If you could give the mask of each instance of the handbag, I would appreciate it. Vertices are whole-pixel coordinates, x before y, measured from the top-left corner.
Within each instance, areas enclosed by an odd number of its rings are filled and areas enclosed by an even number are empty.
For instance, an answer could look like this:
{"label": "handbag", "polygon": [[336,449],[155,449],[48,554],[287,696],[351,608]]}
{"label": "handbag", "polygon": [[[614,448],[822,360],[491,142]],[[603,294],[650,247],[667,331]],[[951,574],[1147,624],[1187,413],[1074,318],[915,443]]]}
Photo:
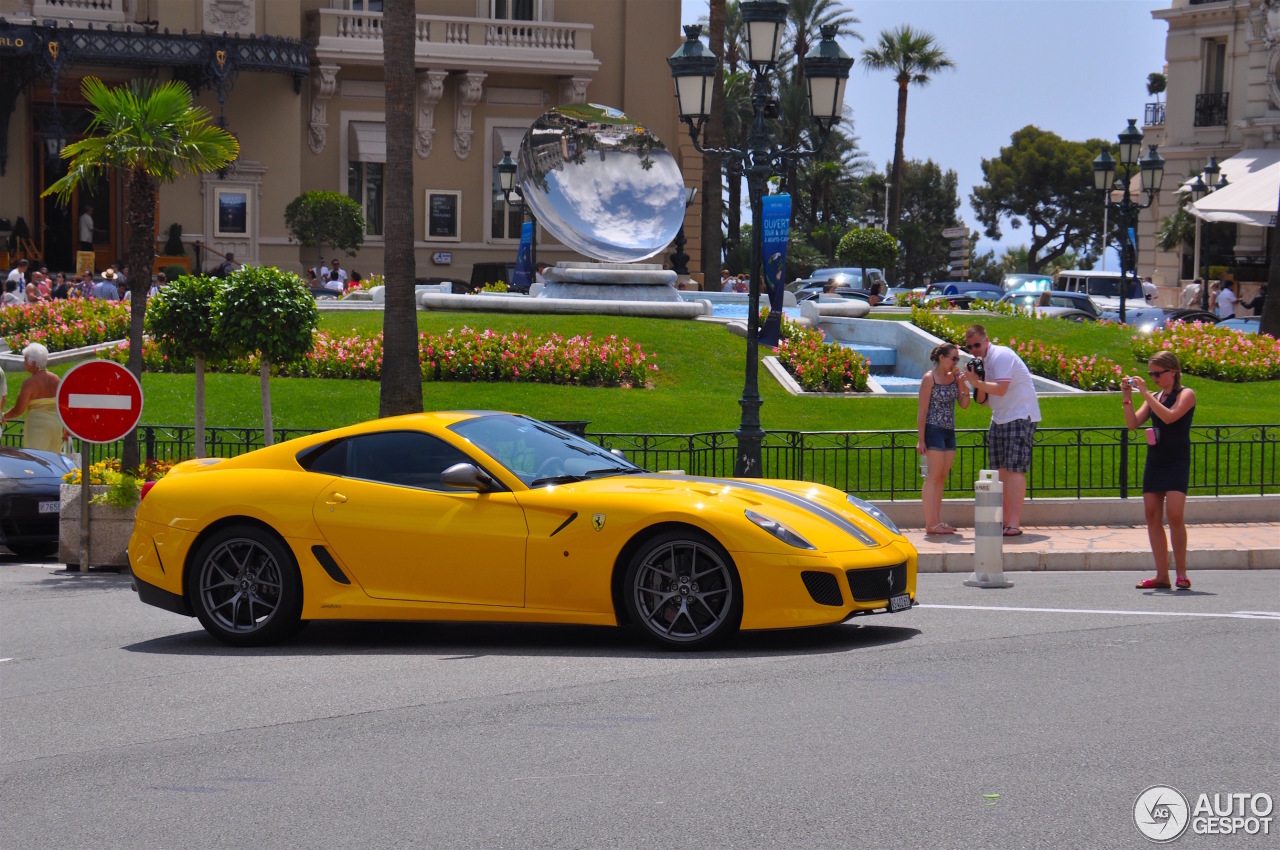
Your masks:
{"label": "handbag", "polygon": [[80,455],[75,449],[75,444],[72,437],[64,437],[61,448],[61,453],[69,457],[73,458],[78,466],[80,463]]}
{"label": "handbag", "polygon": [[1145,431],[1146,442],[1148,446],[1156,446],[1158,442],[1158,433],[1155,428],[1146,428]]}

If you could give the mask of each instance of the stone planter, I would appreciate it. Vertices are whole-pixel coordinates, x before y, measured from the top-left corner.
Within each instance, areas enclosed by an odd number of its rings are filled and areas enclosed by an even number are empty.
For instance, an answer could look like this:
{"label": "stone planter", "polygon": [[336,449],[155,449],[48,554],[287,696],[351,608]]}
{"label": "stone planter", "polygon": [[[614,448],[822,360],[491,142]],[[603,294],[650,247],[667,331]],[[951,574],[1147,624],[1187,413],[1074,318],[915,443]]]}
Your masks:
{"label": "stone planter", "polygon": [[[90,503],[90,542],[89,565],[128,569],[128,542],[133,530],[136,506],[125,508]],[[78,566],[80,562],[81,486],[63,483],[60,490],[59,560],[66,565]],[[90,485],[91,497],[106,493],[109,488],[105,485]]]}

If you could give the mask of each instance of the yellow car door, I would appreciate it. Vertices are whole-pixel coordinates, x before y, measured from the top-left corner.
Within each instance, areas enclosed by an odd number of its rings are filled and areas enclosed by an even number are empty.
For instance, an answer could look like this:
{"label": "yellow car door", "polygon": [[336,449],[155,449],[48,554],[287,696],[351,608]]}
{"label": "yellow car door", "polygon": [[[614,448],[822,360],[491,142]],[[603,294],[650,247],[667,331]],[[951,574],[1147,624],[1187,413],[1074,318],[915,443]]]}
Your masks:
{"label": "yellow car door", "polygon": [[440,474],[452,464],[473,461],[457,449],[431,435],[413,430],[357,435],[330,446],[312,471],[340,475],[321,491],[312,508],[315,521],[339,563],[350,572],[368,594],[376,598],[516,607],[524,605],[525,553],[528,531],[523,511],[509,492],[480,493],[450,489],[440,483]]}

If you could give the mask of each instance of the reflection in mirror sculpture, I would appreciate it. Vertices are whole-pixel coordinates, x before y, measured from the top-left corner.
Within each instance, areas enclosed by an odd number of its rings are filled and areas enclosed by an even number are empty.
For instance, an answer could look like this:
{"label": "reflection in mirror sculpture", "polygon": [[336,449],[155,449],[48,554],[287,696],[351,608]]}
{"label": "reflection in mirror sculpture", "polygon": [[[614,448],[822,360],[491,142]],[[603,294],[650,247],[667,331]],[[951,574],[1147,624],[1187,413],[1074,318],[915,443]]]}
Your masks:
{"label": "reflection in mirror sculpture", "polygon": [[630,263],[656,255],[670,244],[683,223],[686,196],[682,175],[673,157],[659,139],[618,110],[594,104],[575,104],[555,108],[537,119],[525,135],[519,150],[517,181],[538,222],[565,245],[586,256],[607,263]]}

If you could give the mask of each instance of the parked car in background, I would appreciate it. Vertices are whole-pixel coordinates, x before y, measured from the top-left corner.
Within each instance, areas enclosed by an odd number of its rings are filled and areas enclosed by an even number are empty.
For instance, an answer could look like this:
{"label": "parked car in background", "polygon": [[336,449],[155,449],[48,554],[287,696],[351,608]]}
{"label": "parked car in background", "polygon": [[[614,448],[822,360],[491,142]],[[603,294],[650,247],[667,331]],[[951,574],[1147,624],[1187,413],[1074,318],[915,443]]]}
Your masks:
{"label": "parked car in background", "polygon": [[863,269],[859,267],[830,267],[816,270],[807,278],[788,284],[786,288],[798,295],[804,291],[811,290],[822,291],[830,285],[854,290],[869,291],[871,284],[877,282],[885,284],[883,272],[880,268],[868,267],[865,271],[867,280],[863,280]]}
{"label": "parked car in background", "polygon": [[63,475],[77,468],[76,460],[59,453],[10,447],[0,447],[0,543],[22,559],[38,559],[54,554],[58,545],[60,510],[60,487]]}
{"label": "parked car in background", "polygon": [[[1122,280],[1121,272],[1089,270],[1066,270],[1058,273],[1054,287],[1056,291],[1079,292],[1089,295],[1102,312],[1119,311]],[[1126,305],[1126,314],[1138,310],[1149,309],[1138,278],[1130,278],[1127,282]]]}
{"label": "parked car in background", "polygon": [[1260,325],[1261,317],[1255,316],[1250,317],[1239,317],[1223,319],[1216,323],[1218,327],[1228,328],[1243,333],[1257,335],[1260,331]]}
{"label": "parked car in background", "polygon": [[1095,320],[1101,318],[1102,313],[1090,297],[1085,293],[1056,291],[1050,290],[1049,295],[1049,304],[1040,308],[1041,293],[1033,291],[1019,291],[1009,292],[999,299],[1001,303],[1008,303],[1020,309],[1036,309],[1041,312],[1047,309],[1062,310],[1070,309],[1085,313]]}
{"label": "parked car in background", "polygon": [[1002,278],[1000,286],[1006,292],[1038,292],[1055,289],[1052,276],[1041,274],[1018,273],[1007,274]]}

